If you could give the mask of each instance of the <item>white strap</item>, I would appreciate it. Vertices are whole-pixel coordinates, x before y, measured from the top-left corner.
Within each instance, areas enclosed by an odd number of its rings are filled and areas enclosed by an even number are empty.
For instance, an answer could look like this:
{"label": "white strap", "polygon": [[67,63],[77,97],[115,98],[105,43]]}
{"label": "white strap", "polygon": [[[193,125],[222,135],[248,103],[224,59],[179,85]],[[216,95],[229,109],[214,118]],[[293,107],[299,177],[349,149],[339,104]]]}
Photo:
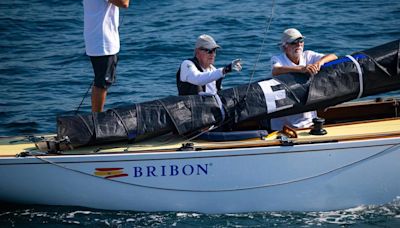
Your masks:
{"label": "white strap", "polygon": [[349,59],[353,61],[353,62],[356,66],[359,76],[359,85],[360,83],[359,93],[357,99],[361,97],[363,93],[363,77],[361,68],[357,60],[355,60],[351,55],[347,55],[345,56],[349,58]]}

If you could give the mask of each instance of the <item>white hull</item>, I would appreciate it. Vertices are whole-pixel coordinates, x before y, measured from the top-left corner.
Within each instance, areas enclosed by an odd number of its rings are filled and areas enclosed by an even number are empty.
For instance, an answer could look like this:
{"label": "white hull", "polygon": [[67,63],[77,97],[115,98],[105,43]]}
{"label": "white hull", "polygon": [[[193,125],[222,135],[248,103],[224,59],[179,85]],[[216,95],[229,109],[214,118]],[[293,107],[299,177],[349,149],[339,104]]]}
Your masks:
{"label": "white hull", "polygon": [[[91,155],[46,156],[18,158],[0,157],[0,200],[32,204],[63,205],[79,206],[103,209],[145,211],[192,211],[208,213],[222,213],[264,211],[324,211],[348,208],[360,205],[383,204],[391,201],[400,195],[400,137],[392,137],[379,139],[310,144],[290,146],[277,146],[196,151],[156,152]],[[123,168],[117,172],[123,176],[109,179],[95,175],[96,168]]]}

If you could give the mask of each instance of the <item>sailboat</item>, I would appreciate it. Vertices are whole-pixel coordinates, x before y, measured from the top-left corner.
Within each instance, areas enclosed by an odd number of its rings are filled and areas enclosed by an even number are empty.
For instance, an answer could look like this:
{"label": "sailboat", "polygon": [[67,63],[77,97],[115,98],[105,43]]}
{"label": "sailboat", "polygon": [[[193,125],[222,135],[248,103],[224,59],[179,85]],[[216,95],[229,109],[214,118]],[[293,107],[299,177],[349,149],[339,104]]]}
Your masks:
{"label": "sailboat", "polygon": [[[299,74],[288,74],[275,79],[264,80],[221,91],[214,95],[171,96],[161,99],[108,110],[102,113],[68,116],[58,116],[57,121],[57,134],[0,138],[0,200],[15,203],[75,206],[112,210],[155,211],[180,211],[210,213],[223,213],[269,211],[324,211],[342,209],[363,205],[384,204],[396,199],[400,194],[400,135],[399,98],[358,101],[352,101],[359,98],[400,89],[400,41],[396,40],[373,48],[342,57],[325,65],[318,74],[311,77]],[[261,123],[271,118],[302,112],[317,109],[319,117],[311,128],[295,129],[286,126],[278,131],[271,131]]]}

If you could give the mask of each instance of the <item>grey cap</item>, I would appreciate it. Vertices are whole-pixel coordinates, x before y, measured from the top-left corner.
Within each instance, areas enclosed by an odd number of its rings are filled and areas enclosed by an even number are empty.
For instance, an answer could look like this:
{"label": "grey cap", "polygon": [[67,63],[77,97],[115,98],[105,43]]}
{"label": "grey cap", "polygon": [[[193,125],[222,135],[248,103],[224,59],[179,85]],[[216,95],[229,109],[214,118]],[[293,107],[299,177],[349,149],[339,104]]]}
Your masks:
{"label": "grey cap", "polygon": [[287,43],[290,43],[296,40],[297,39],[301,38],[305,38],[297,29],[293,28],[288,28],[290,29],[287,29],[283,32],[281,40],[281,45],[283,45]]}
{"label": "grey cap", "polygon": [[205,48],[210,50],[213,49],[217,48],[221,48],[215,41],[211,36],[204,34],[202,35],[200,35],[197,40],[195,46],[196,50],[198,48]]}

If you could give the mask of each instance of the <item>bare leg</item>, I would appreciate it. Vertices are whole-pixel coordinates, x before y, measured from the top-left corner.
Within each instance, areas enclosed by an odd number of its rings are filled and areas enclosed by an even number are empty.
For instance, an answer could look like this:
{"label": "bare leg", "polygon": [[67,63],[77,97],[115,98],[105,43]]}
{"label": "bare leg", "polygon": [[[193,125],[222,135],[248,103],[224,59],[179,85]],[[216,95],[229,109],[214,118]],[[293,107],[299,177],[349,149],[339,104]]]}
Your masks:
{"label": "bare leg", "polygon": [[92,95],[91,99],[92,103],[92,112],[102,112],[104,107],[105,101],[106,101],[107,89],[101,88],[94,86],[92,86]]}

